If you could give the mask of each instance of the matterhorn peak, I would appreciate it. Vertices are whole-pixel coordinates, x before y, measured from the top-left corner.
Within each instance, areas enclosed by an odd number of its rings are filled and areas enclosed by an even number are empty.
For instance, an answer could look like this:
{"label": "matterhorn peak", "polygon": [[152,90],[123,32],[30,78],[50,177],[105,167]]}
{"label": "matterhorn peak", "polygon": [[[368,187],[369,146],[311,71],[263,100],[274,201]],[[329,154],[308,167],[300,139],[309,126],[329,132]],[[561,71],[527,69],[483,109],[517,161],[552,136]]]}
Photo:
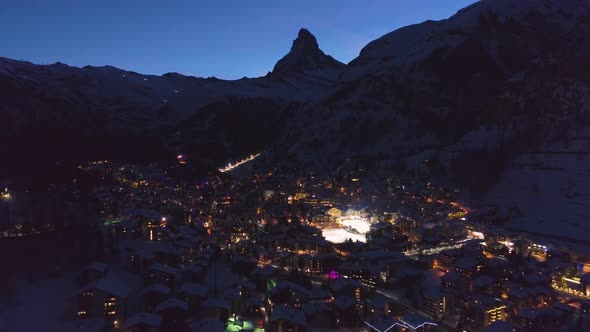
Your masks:
{"label": "matterhorn peak", "polygon": [[277,62],[272,72],[273,74],[288,73],[299,73],[308,71],[323,72],[326,70],[333,71],[336,69],[341,69],[346,66],[320,50],[316,37],[308,30],[303,28],[299,30],[297,38],[293,42],[290,52]]}
{"label": "matterhorn peak", "polygon": [[316,37],[308,30],[302,27],[299,31],[297,39],[293,40],[293,45],[291,49],[291,51],[298,48],[306,48],[311,49],[309,50],[315,49],[319,50],[319,48]]}

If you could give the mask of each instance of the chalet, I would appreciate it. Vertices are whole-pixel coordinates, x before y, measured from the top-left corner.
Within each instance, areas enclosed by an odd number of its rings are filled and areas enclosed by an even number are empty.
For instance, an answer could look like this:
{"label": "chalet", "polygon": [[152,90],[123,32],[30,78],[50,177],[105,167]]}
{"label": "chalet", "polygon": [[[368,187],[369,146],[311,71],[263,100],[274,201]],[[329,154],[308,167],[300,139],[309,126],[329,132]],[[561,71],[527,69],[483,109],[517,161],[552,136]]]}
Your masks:
{"label": "chalet", "polygon": [[470,299],[466,302],[467,310],[462,317],[466,325],[470,326],[474,329],[481,329],[485,328],[493,322],[506,319],[506,304],[500,300],[488,296],[478,295]]}
{"label": "chalet", "polygon": [[128,293],[129,289],[125,283],[115,278],[103,278],[95,281],[84,287],[78,292],[77,301],[77,315],[80,317],[98,317],[102,316],[113,326],[118,325],[118,322],[124,321],[127,315],[127,307]]}

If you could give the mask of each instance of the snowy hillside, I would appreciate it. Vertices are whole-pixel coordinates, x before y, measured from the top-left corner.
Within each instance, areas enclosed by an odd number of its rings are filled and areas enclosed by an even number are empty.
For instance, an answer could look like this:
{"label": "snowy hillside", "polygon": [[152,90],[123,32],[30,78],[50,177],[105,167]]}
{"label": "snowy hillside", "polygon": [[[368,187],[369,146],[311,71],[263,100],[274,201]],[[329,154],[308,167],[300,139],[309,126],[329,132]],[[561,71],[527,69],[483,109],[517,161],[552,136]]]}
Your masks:
{"label": "snowy hillside", "polygon": [[460,152],[490,150],[515,143],[520,146],[513,152],[547,139],[556,139],[588,120],[588,79],[590,64],[585,60],[590,54],[590,41],[585,37],[590,31],[588,2],[575,0],[557,1],[525,1],[489,0],[479,2],[460,11],[449,19],[437,22],[430,21],[400,29],[369,43],[341,74],[342,81],[318,103],[305,106],[293,117],[286,140],[291,154],[302,159],[343,159],[356,155],[378,160],[414,155],[428,149]]}
{"label": "snowy hillside", "polygon": [[585,241],[590,237],[590,225],[588,219],[590,208],[590,132],[588,128],[574,134],[561,144],[551,144],[542,147],[538,150],[527,153],[515,160],[500,182],[490,190],[479,204],[493,204],[505,209],[516,208],[519,213],[512,217],[509,225],[512,229],[556,237],[566,241],[570,240]]}

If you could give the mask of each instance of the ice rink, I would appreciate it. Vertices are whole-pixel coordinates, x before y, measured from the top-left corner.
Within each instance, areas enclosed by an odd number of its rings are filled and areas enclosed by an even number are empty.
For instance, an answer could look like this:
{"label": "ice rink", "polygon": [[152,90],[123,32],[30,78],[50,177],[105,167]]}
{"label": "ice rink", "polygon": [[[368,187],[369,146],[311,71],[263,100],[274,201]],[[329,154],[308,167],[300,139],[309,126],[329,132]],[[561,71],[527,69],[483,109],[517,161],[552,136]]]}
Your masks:
{"label": "ice rink", "polygon": [[341,221],[342,225],[346,227],[350,227],[351,229],[355,229],[360,233],[364,234],[368,232],[369,232],[371,224],[367,221],[363,219],[359,218],[351,217],[353,218],[345,218]]}
{"label": "ice rink", "polygon": [[354,242],[358,241],[362,242],[366,242],[366,238],[364,234],[353,233],[343,228],[330,228],[322,230],[322,234],[326,240],[335,243],[342,243],[350,239]]}

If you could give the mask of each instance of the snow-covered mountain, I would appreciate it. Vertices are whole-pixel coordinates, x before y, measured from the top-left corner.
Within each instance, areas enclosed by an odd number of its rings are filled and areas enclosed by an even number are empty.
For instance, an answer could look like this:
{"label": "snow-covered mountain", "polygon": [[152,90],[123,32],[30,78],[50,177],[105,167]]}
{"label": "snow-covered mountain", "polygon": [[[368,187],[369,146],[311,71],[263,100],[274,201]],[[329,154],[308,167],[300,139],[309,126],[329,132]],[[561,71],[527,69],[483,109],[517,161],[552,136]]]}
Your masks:
{"label": "snow-covered mountain", "polygon": [[[587,1],[571,0],[530,0],[484,0],[467,7],[448,19],[440,21],[429,21],[399,29],[368,44],[340,75],[340,81],[320,102],[303,107],[290,122],[291,126],[284,143],[293,158],[307,161],[308,167],[327,164],[325,160],[365,159],[386,170],[403,160],[407,163],[421,162],[427,159],[443,160],[448,172],[460,173],[461,180],[485,187],[494,182],[499,169],[514,156],[544,141],[565,139],[566,133],[588,123],[588,78],[590,74],[590,40],[585,37],[590,31],[590,6]],[[490,173],[489,177],[480,177],[480,173]]]}
{"label": "snow-covered mountain", "polygon": [[0,136],[6,141],[19,142],[15,144],[4,145],[0,152],[10,156],[15,165],[43,160],[58,160],[111,157],[148,159],[171,158],[178,152],[209,160],[215,165],[229,158],[241,157],[244,153],[259,152],[275,140],[283,123],[283,114],[303,103],[315,100],[330,86],[343,65],[321,51],[314,36],[308,30],[302,29],[290,52],[277,63],[273,72],[264,77],[229,81],[212,78],[198,78],[171,73],[160,76],[144,75],[115,68],[110,66],[77,68],[58,63],[51,65],[36,65],[26,62],[0,58]]}
{"label": "snow-covered mountain", "polygon": [[346,66],[320,50],[316,38],[307,29],[301,29],[296,40],[294,40],[292,47],[289,53],[279,60],[274,67],[271,75],[274,77],[304,76],[334,81]]}
{"label": "snow-covered mountain", "polygon": [[521,213],[511,226],[519,230],[534,230],[541,234],[558,234],[566,239],[587,239],[590,233],[587,223],[590,207],[586,203],[588,192],[584,175],[590,173],[588,134],[590,127],[590,17],[590,2],[581,0],[482,0],[464,9],[448,19],[440,21],[428,21],[396,30],[370,43],[343,70],[338,83],[319,102],[302,106],[288,121],[290,125],[275,151],[285,160],[300,160],[307,168],[324,169],[364,167],[371,174],[399,174],[405,172],[427,174],[463,184],[476,194],[471,206],[497,206],[505,210],[512,208]]}
{"label": "snow-covered mountain", "polygon": [[217,163],[264,150],[267,157],[261,160],[287,161],[318,169],[361,163],[377,172],[398,171],[428,162],[430,171],[439,175],[450,175],[479,191],[489,189],[516,158],[544,144],[567,140],[571,133],[590,124],[588,119],[590,63],[590,4],[584,0],[483,0],[461,10],[446,20],[425,22],[396,30],[368,44],[353,61],[345,65],[322,52],[314,36],[306,29],[301,29],[290,50],[265,77],[232,81],[189,77],[174,73],[159,76],[147,76],[110,67],[75,68],[60,64],[41,66],[0,58],[0,133],[4,139],[19,142],[18,146],[4,146],[2,152],[20,159],[30,155],[42,160],[56,154],[73,154],[74,158],[90,157],[98,151],[122,156],[134,152],[141,156],[170,156],[179,150]]}

